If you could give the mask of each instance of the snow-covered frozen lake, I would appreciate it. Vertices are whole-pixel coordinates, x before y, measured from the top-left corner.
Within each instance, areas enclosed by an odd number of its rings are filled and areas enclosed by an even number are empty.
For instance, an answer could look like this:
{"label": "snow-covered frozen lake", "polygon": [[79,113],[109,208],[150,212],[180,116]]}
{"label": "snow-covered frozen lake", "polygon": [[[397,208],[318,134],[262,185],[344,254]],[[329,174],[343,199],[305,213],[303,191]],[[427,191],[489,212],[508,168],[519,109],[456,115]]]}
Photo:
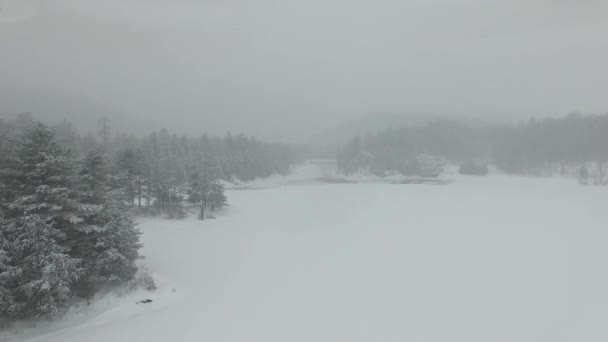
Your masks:
{"label": "snow-covered frozen lake", "polygon": [[[136,293],[117,299],[110,299],[72,313],[63,321],[21,332],[14,340],[61,342],[254,341],[266,342],[411,341],[515,342],[608,341],[608,188],[583,187],[570,180],[493,176],[486,178],[459,178],[449,185],[324,184],[302,181],[261,189],[228,191],[231,207],[215,220],[197,221],[141,220],[146,263],[158,280],[159,290],[152,294]],[[152,304],[135,304],[136,299],[153,298]]]}

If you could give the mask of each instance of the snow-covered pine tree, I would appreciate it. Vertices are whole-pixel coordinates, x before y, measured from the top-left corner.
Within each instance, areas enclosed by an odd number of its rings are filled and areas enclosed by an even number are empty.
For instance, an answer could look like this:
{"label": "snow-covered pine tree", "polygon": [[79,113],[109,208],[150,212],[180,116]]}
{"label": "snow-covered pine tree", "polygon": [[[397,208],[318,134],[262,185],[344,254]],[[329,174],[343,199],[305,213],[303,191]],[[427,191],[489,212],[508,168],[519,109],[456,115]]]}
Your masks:
{"label": "snow-covered pine tree", "polygon": [[171,182],[172,185],[169,189],[168,200],[166,209],[165,214],[170,218],[175,218],[180,219],[185,217],[186,213],[183,206],[184,198],[183,194],[181,192],[181,188],[178,182],[172,179]]}
{"label": "snow-covered pine tree", "polygon": [[212,183],[209,194],[209,200],[210,210],[213,211],[216,209],[220,209],[227,205],[227,198],[224,192],[224,187],[219,179],[215,179]]}
{"label": "snow-covered pine tree", "polygon": [[107,163],[103,151],[92,151],[85,157],[80,174],[81,178],[81,197],[84,204],[91,208],[83,217],[83,222],[80,229],[74,232],[72,239],[78,242],[73,244],[72,255],[81,259],[84,272],[80,279],[75,283],[74,290],[77,295],[88,300],[103,287],[115,285],[131,280],[137,269],[135,262],[139,256],[138,251],[141,246],[139,242],[139,232],[135,227],[135,223],[129,206],[125,206],[125,199],[123,190],[109,190],[107,182],[108,178]]}
{"label": "snow-covered pine tree", "polygon": [[95,150],[90,152],[83,158],[79,175],[78,190],[83,207],[88,209],[82,213],[82,222],[77,229],[70,230],[68,238],[71,246],[70,254],[82,261],[83,274],[75,284],[73,288],[76,295],[89,300],[103,284],[97,277],[97,272],[95,268],[98,252],[96,247],[97,241],[105,230],[104,224],[99,224],[97,217],[101,214],[103,206],[106,201],[106,190],[108,178],[108,168],[103,150]]}
{"label": "snow-covered pine tree", "polygon": [[116,168],[117,171],[115,175],[117,178],[119,186],[123,188],[130,204],[132,205],[135,199],[136,195],[138,167],[137,166],[137,157],[134,151],[130,149],[126,149],[119,152],[117,157]]}
{"label": "snow-covered pine tree", "polygon": [[0,132],[0,209],[6,206],[8,202],[8,198],[10,190],[12,187],[10,176],[11,172],[10,174],[8,167],[11,161],[11,151],[14,150],[14,143],[10,136],[9,136],[7,132]]}
{"label": "snow-covered pine tree", "polygon": [[71,295],[70,286],[80,273],[79,260],[69,255],[70,245],[67,234],[82,221],[80,214],[83,208],[78,201],[77,193],[74,189],[76,163],[71,153],[63,148],[55,141],[53,132],[40,123],[24,134],[1,169],[2,181],[7,185],[3,190],[3,202],[1,208],[4,212],[6,222],[3,228],[4,250],[4,268],[0,281],[9,294],[10,302],[5,308],[8,315],[14,318],[45,316],[51,318],[66,310]]}
{"label": "snow-covered pine tree", "polygon": [[3,233],[5,239],[6,256],[2,263],[0,275],[0,288],[2,292],[0,302],[0,317],[6,317],[11,319],[36,318],[45,318],[52,319],[67,311],[72,295],[70,287],[80,274],[79,260],[73,258],[67,254],[64,248],[57,243],[57,237],[62,235],[60,231],[54,228],[44,219],[36,214],[20,216],[4,226]]}
{"label": "snow-covered pine tree", "polygon": [[155,209],[155,214],[159,214],[164,212],[169,206],[170,189],[169,174],[164,170],[157,163],[152,170],[146,189],[147,191],[146,196],[152,200],[153,205]]}
{"label": "snow-covered pine tree", "polygon": [[8,253],[9,249],[9,231],[8,222],[5,218],[4,211],[8,204],[9,189],[12,185],[9,181],[8,174],[9,176],[8,168],[11,152],[11,148],[10,144],[12,141],[8,131],[8,126],[3,126],[0,135],[0,330],[4,325],[4,321],[8,319],[8,309],[12,302],[12,292],[8,286],[6,275],[13,270],[10,264],[10,258]]}
{"label": "snow-covered pine tree", "polygon": [[12,272],[12,267],[10,264],[10,260],[8,252],[9,246],[8,223],[4,218],[4,214],[0,208],[0,329],[5,325],[3,321],[8,319],[8,309],[13,302],[12,293],[4,276]]}
{"label": "snow-covered pine tree", "polygon": [[104,116],[100,118],[99,119],[97,124],[98,126],[98,133],[102,141],[102,147],[107,151],[111,136],[111,121],[108,117]]}
{"label": "snow-covered pine tree", "polygon": [[142,205],[142,200],[144,197],[144,188],[146,181],[148,170],[147,159],[146,161],[145,153],[140,149],[135,150],[135,165],[136,175],[135,183],[137,203],[138,208],[141,209]]}
{"label": "snow-covered pine tree", "polygon": [[107,195],[107,199],[99,216],[96,218],[99,225],[103,227],[104,229],[97,240],[95,245],[97,256],[94,269],[96,272],[98,281],[103,285],[117,285],[132,280],[137,271],[136,260],[139,259],[139,250],[142,246],[139,239],[141,234],[136,227],[136,223],[133,215],[130,209],[125,207],[124,202],[120,194],[115,191],[110,191]]}
{"label": "snow-covered pine tree", "polygon": [[190,174],[188,192],[188,200],[190,203],[199,207],[199,219],[204,220],[205,216],[205,210],[209,203],[209,197],[213,181],[211,173],[208,168],[202,165],[194,168]]}
{"label": "snow-covered pine tree", "polygon": [[1,207],[6,213],[6,219],[3,223],[0,259],[0,309],[10,318],[41,317],[53,318],[65,311],[73,294],[89,299],[102,287],[121,283],[132,279],[136,271],[135,261],[139,256],[139,232],[129,209],[125,204],[125,199],[119,191],[108,192],[108,175],[104,153],[100,151],[91,152],[79,164],[70,152],[57,143],[51,131],[43,125],[37,125],[24,136],[6,164],[0,167],[2,178],[9,186],[2,191],[4,200]]}
{"label": "snow-covered pine tree", "polygon": [[58,144],[52,131],[42,124],[38,124],[23,136],[5,171],[6,177],[12,185],[8,192],[8,198],[13,201],[8,206],[7,214],[8,218],[35,214],[55,228],[64,232],[72,228],[82,220],[79,215],[83,209],[74,186],[77,180],[77,163],[72,153]]}
{"label": "snow-covered pine tree", "polygon": [[79,173],[80,177],[80,195],[83,202],[95,204],[103,204],[108,184],[108,167],[105,153],[101,150],[97,149],[86,154],[82,161],[81,169]]}

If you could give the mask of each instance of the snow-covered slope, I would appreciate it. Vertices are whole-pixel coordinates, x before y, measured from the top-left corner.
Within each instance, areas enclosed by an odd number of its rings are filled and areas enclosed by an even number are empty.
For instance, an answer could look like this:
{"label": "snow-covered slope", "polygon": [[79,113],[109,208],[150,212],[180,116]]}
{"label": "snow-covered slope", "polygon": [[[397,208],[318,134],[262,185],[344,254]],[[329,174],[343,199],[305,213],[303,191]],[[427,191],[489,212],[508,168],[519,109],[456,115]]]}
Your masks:
{"label": "snow-covered slope", "polygon": [[[191,219],[182,221],[142,220],[145,261],[159,282],[159,290],[152,294],[140,292],[109,299],[75,311],[59,322],[22,331],[8,341],[90,342],[231,341],[295,342],[328,341],[404,341],[523,342],[608,341],[608,273],[605,268],[608,261],[608,190],[600,187],[581,187],[572,181],[494,176],[485,178],[459,178],[453,183],[443,186],[375,184],[282,184],[272,188],[228,191],[231,207],[215,220],[201,222]],[[151,304],[134,304],[144,298],[154,299]]]}

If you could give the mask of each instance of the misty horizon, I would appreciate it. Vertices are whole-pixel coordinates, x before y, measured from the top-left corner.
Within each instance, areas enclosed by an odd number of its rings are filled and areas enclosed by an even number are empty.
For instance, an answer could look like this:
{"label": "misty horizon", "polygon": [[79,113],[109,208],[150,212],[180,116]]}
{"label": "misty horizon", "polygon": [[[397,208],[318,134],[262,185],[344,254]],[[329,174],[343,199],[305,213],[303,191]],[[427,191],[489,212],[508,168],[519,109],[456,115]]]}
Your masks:
{"label": "misty horizon", "polygon": [[404,341],[447,342],[608,342],[608,248],[608,95],[608,1],[592,0],[0,0],[0,342],[168,342],[337,342]]}
{"label": "misty horizon", "polygon": [[457,4],[449,1],[374,2],[337,0],[328,2],[260,1],[255,3],[244,1],[71,1],[0,0],[0,33],[4,63],[0,64],[3,116],[32,111],[38,117],[66,118],[82,126],[93,124],[103,114],[129,129],[147,131],[165,127],[184,134],[240,132],[270,140],[289,142],[307,142],[311,136],[347,121],[374,115],[428,116],[510,122],[532,118],[559,117],[574,111],[597,114],[608,112],[608,101],[602,89],[606,71],[608,25],[601,18],[608,5],[602,2],[546,1],[509,2],[469,0]]}

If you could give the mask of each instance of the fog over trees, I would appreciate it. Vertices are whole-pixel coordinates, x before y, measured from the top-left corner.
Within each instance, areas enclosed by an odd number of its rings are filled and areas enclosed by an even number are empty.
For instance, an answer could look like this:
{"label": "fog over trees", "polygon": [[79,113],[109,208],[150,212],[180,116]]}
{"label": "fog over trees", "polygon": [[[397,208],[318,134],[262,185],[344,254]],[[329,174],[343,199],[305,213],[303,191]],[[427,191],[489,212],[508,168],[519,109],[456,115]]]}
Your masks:
{"label": "fog over trees", "polygon": [[260,142],[242,135],[228,135],[222,138],[203,135],[197,138],[179,137],[164,130],[141,137],[113,134],[110,119],[99,119],[98,134],[82,134],[74,130],[69,122],[65,121],[52,127],[37,122],[31,114],[24,113],[14,120],[0,121],[0,281],[0,320],[35,318],[55,318],[61,316],[78,297],[89,301],[100,290],[127,283],[136,286],[140,281],[135,278],[140,247],[139,232],[135,225],[134,214],[183,218],[191,207],[198,212],[201,221],[228,204],[223,183],[245,181],[274,174],[286,174],[297,160],[290,146]]}
{"label": "fog over trees", "polygon": [[608,95],[608,1],[541,0],[0,0],[0,342],[367,342],[374,341],[479,342],[608,342],[608,228]]}
{"label": "fog over trees", "polygon": [[54,132],[42,124],[34,124],[15,141],[2,140],[11,146],[11,152],[1,158],[4,162],[0,168],[0,175],[2,183],[0,209],[3,221],[2,238],[2,262],[0,268],[0,310],[3,319],[20,319],[36,317],[55,318],[67,310],[74,296],[89,299],[100,289],[132,280],[137,270],[135,262],[139,257],[139,232],[135,227],[135,222],[119,191],[109,187],[103,156],[89,156],[83,161],[56,140]]}
{"label": "fog over trees", "polygon": [[[140,285],[148,275],[137,276],[140,243],[134,215],[159,216],[178,220],[193,212],[201,220],[212,218],[215,212],[231,204],[224,192],[225,184],[235,184],[273,175],[286,175],[306,154],[305,149],[290,145],[263,142],[240,134],[216,137],[203,134],[198,137],[178,136],[165,129],[141,136],[116,133],[109,118],[101,117],[94,132],[83,133],[75,130],[67,120],[49,127],[37,122],[33,115],[24,112],[13,119],[0,121],[0,218],[3,227],[0,249],[0,307],[6,320],[39,317],[53,318],[61,316],[77,298],[89,301],[101,290],[125,284]],[[339,150],[336,155],[338,171],[347,174],[366,172],[382,177],[396,173],[406,176],[436,177],[441,173],[438,158],[445,164],[459,165],[461,174],[487,175],[489,164],[506,173],[536,176],[555,175],[577,177],[585,184],[606,184],[608,115],[589,115],[571,114],[564,117],[505,124],[485,124],[477,122],[452,120],[435,120],[423,125],[397,127],[354,138]]]}
{"label": "fog over trees", "polygon": [[507,173],[538,176],[565,175],[578,175],[582,172],[590,173],[595,178],[594,183],[605,184],[608,138],[608,115],[589,115],[571,114],[561,118],[536,119],[512,124],[483,124],[451,120],[438,120],[420,127],[403,127],[385,130],[362,137],[356,137],[338,151],[337,156],[339,170],[347,174],[367,170],[377,175],[384,175],[388,172],[399,172],[405,175],[412,175],[417,173],[416,156],[425,153],[444,158],[448,162],[460,165],[468,163],[492,164]]}

